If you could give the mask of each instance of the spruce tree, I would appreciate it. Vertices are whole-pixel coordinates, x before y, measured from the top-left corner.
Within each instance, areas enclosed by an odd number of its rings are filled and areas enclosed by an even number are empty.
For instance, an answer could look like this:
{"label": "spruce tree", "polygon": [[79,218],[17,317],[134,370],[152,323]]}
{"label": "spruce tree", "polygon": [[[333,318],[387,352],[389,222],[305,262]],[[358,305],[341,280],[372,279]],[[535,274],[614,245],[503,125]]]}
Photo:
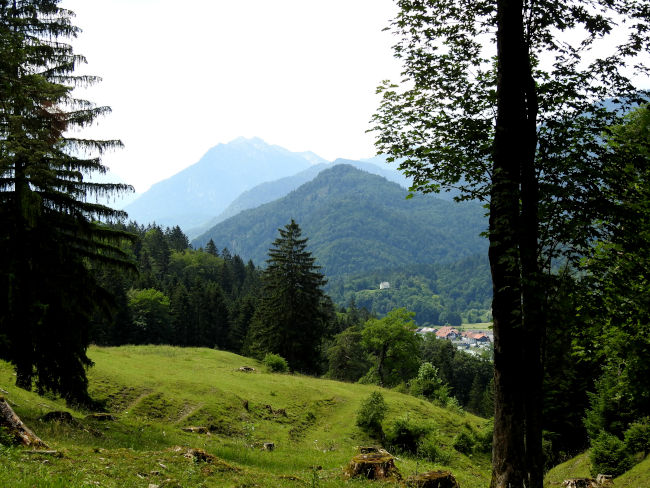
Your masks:
{"label": "spruce tree", "polygon": [[205,251],[210,254],[214,256],[218,256],[219,254],[213,239],[210,239],[205,248]]}
{"label": "spruce tree", "polygon": [[287,360],[292,370],[314,373],[318,371],[320,359],[320,346],[327,318],[326,307],[327,301],[322,288],[327,281],[320,272],[320,267],[315,265],[315,259],[307,249],[307,238],[301,238],[301,229],[295,221],[291,220],[290,224],[279,230],[280,236],[274,242],[269,251],[268,267],[262,273],[263,288],[260,303],[253,318],[248,334],[246,348],[247,352],[261,357],[266,353],[276,353]]}
{"label": "spruce tree", "polygon": [[58,7],[58,0],[0,0],[0,220],[3,224],[0,233],[0,356],[15,366],[18,386],[30,389],[35,381],[38,390],[59,393],[71,400],[86,399],[85,368],[92,364],[86,354],[90,319],[100,304],[107,305],[110,297],[97,283],[89,268],[101,262],[128,268],[131,262],[118,245],[129,234],[107,228],[98,222],[121,218],[124,214],[97,202],[96,198],[131,189],[125,185],[87,182],[90,173],[107,171],[99,158],[104,151],[122,145],[118,140],[98,141],[72,137],[69,132],[86,126],[111,110],[74,97],[73,89],[99,81],[96,77],[74,75],[75,68],[84,61],[65,41],[76,36],[80,30],[71,23],[72,12]]}

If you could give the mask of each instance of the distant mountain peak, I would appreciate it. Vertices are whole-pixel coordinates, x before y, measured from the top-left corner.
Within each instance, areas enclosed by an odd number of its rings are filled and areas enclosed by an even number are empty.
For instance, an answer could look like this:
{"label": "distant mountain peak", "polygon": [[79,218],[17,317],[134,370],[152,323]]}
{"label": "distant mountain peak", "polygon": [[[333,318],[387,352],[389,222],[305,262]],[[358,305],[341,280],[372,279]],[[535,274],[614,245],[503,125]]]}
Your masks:
{"label": "distant mountain peak", "polygon": [[155,221],[161,225],[179,225],[185,230],[199,225],[218,215],[238,196],[255,185],[293,175],[314,165],[315,155],[306,156],[266,142],[258,137],[239,137],[227,143],[221,143],[208,150],[200,160],[171,177],[157,183],[125,208],[132,219],[144,224]]}
{"label": "distant mountain peak", "polygon": [[243,136],[240,136],[225,144],[247,144],[256,145],[271,146],[267,143],[262,139],[256,136],[248,138]]}

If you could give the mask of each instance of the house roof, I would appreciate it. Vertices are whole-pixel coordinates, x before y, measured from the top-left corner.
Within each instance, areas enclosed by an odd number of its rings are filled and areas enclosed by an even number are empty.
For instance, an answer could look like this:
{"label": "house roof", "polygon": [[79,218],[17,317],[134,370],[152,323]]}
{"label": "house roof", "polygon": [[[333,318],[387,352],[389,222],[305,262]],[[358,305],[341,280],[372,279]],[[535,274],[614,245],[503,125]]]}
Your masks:
{"label": "house roof", "polygon": [[436,332],[436,336],[439,337],[444,338],[448,337],[451,334],[459,335],[459,331],[456,329],[450,326],[443,326]]}
{"label": "house roof", "polygon": [[482,332],[470,331],[463,331],[461,335],[466,338],[470,339],[479,340],[489,340],[489,336]]}

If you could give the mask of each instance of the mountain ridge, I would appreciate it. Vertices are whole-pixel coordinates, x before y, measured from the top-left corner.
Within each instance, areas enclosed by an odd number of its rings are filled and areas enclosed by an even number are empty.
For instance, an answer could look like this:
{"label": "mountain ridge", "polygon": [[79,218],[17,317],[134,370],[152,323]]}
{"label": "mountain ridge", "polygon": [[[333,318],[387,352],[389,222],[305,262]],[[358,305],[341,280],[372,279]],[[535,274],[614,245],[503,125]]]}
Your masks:
{"label": "mountain ridge", "polygon": [[191,239],[199,236],[217,224],[245,210],[250,209],[283,197],[303,184],[312,180],[322,171],[340,164],[348,164],[373,174],[379,175],[404,187],[409,187],[409,180],[398,171],[388,167],[384,168],[378,165],[381,161],[377,160],[350,160],[339,158],[332,162],[318,163],[294,175],[267,182],[261,183],[250,189],[243,192],[236,198],[219,214],[200,226],[186,230]]}
{"label": "mountain ridge", "polygon": [[299,153],[290,151],[279,146],[271,145],[258,138],[248,139],[241,137],[226,144],[219,144],[211,148],[195,163],[172,176],[155,184],[138,198],[124,208],[131,219],[143,224],[154,222],[164,226],[178,225],[185,229],[200,225],[224,210],[228,204],[244,191],[262,182],[294,174],[320,162],[326,161],[313,153],[307,152]]}
{"label": "mountain ridge", "polygon": [[365,172],[343,163],[320,172],[317,177],[279,199],[242,212],[218,224],[191,242],[196,247],[204,246],[211,239],[220,247],[227,247],[233,252],[258,264],[265,261],[267,252],[278,230],[293,218],[298,222],[309,241],[310,250],[327,275],[336,276],[387,267],[421,263],[450,262],[466,256],[487,251],[487,241],[478,235],[488,227],[484,209],[476,202],[453,203],[428,195],[417,195],[407,200],[408,190],[382,177]]}

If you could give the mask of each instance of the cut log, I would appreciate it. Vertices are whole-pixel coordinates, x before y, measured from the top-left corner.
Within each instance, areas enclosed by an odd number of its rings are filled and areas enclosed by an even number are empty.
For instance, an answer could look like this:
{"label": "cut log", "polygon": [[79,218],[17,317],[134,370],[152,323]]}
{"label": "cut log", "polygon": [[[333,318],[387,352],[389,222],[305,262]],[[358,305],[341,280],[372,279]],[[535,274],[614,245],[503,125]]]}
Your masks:
{"label": "cut log", "polygon": [[3,397],[0,397],[0,427],[4,428],[8,434],[14,437],[16,443],[31,447],[48,448],[47,444],[45,443],[28,428],[15,413],[11,407]]}

